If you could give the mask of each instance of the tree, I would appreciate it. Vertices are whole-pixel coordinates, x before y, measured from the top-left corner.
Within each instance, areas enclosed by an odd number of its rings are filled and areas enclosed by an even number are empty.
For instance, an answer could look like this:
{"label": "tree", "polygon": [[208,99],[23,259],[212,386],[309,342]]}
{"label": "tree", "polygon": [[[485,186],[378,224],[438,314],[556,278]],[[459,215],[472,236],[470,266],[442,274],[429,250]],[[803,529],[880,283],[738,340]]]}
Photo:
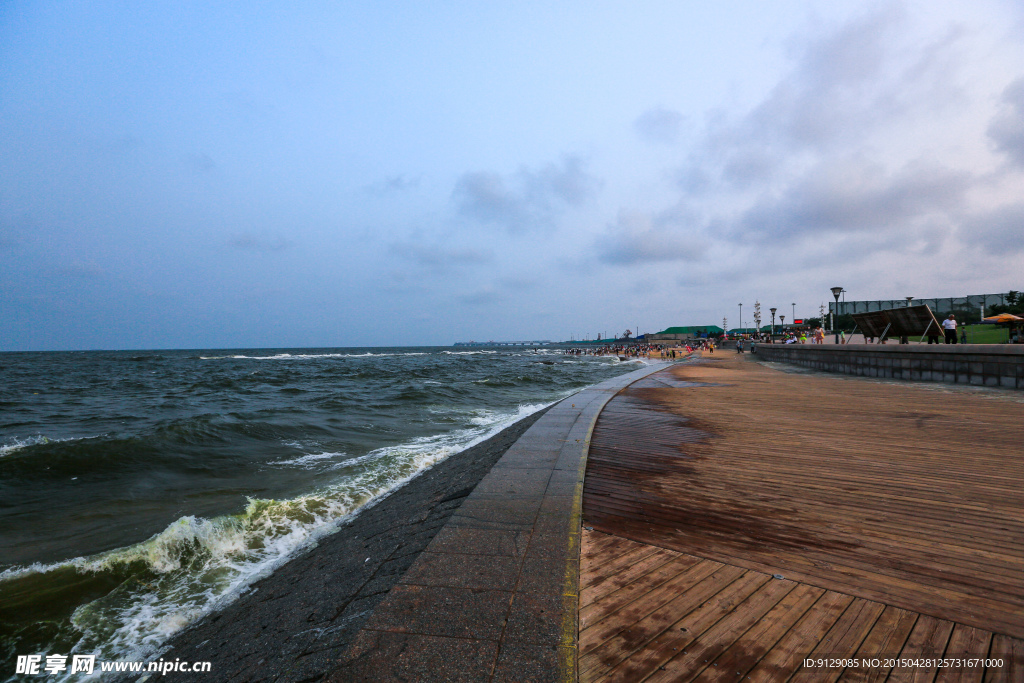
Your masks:
{"label": "tree", "polygon": [[986,311],[988,315],[996,315],[1002,313],[1008,313],[1016,315],[1024,315],[1024,293],[1012,289],[1005,297],[1006,304],[999,304],[989,307]]}

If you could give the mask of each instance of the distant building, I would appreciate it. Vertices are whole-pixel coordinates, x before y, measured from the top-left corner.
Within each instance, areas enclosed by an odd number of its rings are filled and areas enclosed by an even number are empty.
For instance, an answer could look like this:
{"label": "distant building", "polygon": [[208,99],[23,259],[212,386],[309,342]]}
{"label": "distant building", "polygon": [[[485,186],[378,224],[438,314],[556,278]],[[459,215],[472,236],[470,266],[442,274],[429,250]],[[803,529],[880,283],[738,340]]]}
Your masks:
{"label": "distant building", "polygon": [[661,332],[646,335],[646,341],[655,344],[672,344],[719,335],[723,333],[723,328],[713,325],[706,326],[685,326],[671,327]]}

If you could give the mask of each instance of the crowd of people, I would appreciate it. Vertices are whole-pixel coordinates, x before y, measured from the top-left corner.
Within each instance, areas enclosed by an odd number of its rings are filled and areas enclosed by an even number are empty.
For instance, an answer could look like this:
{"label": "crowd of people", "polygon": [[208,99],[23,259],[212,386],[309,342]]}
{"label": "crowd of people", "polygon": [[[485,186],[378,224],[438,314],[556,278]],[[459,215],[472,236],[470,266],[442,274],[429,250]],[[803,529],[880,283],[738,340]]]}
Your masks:
{"label": "crowd of people", "polygon": [[684,357],[698,350],[714,353],[715,343],[714,339],[693,339],[680,346],[670,346],[663,344],[610,344],[597,347],[569,347],[562,352],[568,355],[615,356],[623,359],[644,358],[657,358],[670,360]]}

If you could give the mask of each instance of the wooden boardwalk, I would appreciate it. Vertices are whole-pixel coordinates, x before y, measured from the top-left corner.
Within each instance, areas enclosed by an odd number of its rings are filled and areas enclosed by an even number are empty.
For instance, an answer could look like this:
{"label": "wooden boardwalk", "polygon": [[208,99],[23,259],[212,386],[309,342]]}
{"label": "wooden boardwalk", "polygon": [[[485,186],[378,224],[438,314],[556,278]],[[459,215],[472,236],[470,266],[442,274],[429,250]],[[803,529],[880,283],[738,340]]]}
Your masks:
{"label": "wooden boardwalk", "polygon": [[[1024,396],[784,372],[725,354],[652,375],[619,394],[605,407],[592,436],[584,488],[581,572],[579,672],[581,681],[790,680],[935,680],[1024,681]],[[1003,665],[937,666],[934,659],[1003,659]],[[804,659],[857,659],[859,666],[804,667]],[[915,659],[914,666],[886,666],[886,659]]]}

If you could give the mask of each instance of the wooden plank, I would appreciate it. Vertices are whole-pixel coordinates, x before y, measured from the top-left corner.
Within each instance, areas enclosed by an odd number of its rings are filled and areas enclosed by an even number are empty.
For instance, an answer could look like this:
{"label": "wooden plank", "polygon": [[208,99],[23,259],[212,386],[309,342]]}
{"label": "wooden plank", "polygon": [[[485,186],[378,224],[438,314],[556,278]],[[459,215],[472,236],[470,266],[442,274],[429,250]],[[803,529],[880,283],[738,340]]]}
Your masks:
{"label": "wooden plank", "polygon": [[717,669],[721,666],[716,660],[746,632],[754,626],[796,587],[795,583],[782,580],[773,580],[768,582],[690,644],[685,652],[678,654],[667,661],[646,679],[652,683],[670,683],[674,681],[690,681],[707,668]]}
{"label": "wooden plank", "polygon": [[[760,614],[754,608],[778,581],[764,583],[699,634],[672,630],[695,614],[709,620],[717,598],[709,595],[701,605],[674,603],[663,592],[667,586],[684,589],[671,561],[605,576],[579,615],[590,649],[581,656],[581,680],[810,680],[876,681],[885,680],[1020,680],[1020,643],[1024,642],[1024,486],[1024,445],[1005,442],[1004,434],[1019,432],[1021,402],[996,393],[947,392],[855,379],[779,372],[745,358],[720,357],[709,363],[678,365],[618,394],[603,410],[592,436],[583,496],[583,519],[597,530],[723,564],[715,574],[732,567],[752,570],[717,591],[733,592],[750,573],[779,574],[798,585]],[[1011,654],[1004,668],[802,668],[804,657],[831,654],[840,658],[939,658],[956,650],[985,651]]]}
{"label": "wooden plank", "polygon": [[1001,660],[1001,666],[994,666],[987,669],[984,679],[984,683],[1018,683],[1024,680],[1024,640],[1016,639],[1001,635],[994,635],[989,654],[990,659]]}
{"label": "wooden plank", "polygon": [[[746,572],[738,579],[706,601],[681,619],[676,620],[678,613],[668,610],[654,614],[643,625],[644,638],[639,647],[627,642],[628,653],[621,665],[614,668],[598,680],[604,683],[630,683],[643,680],[651,673],[677,655],[686,656],[688,646],[696,642],[708,631],[770,581],[770,577],[756,572]],[[786,585],[785,590],[790,590],[792,585]]]}
{"label": "wooden plank", "polygon": [[606,541],[597,544],[586,553],[588,554],[582,555],[581,559],[590,559],[593,557],[600,557],[603,562],[609,562],[623,554],[630,551],[635,550],[643,544],[632,541],[623,537],[612,535],[606,535]]}
{"label": "wooden plank", "polygon": [[620,533],[643,540],[653,540],[659,544],[696,552],[715,560],[769,573],[782,573],[789,578],[852,594],[866,599],[933,614],[1015,636],[1024,629],[1018,608],[1005,602],[1000,595],[982,595],[980,590],[970,593],[922,583],[911,578],[900,578],[834,562],[821,563],[796,553],[743,553],[732,550],[723,553],[718,546],[708,544],[709,539],[702,535],[691,536],[691,530],[658,529],[653,531],[646,525],[640,528],[620,523]]}
{"label": "wooden plank", "polygon": [[[872,629],[885,608],[882,604],[858,598],[854,600],[823,638],[816,648],[807,657],[811,659],[850,659],[859,648],[864,639]],[[810,668],[803,667],[789,680],[793,683],[831,682],[838,680],[845,670],[839,667]]]}
{"label": "wooden plank", "polygon": [[[948,621],[937,619],[923,614],[918,620],[899,655],[899,659],[929,659],[940,658],[945,651],[954,624]],[[938,666],[911,666],[909,667],[896,667],[890,673],[888,681],[895,683],[921,683],[934,680]]]}
{"label": "wooden plank", "polygon": [[581,607],[587,605],[629,584],[635,580],[657,569],[680,555],[680,553],[659,548],[654,548],[654,552],[650,552],[647,556],[623,566],[619,566],[617,571],[613,574],[605,574],[604,580],[600,580],[600,577],[595,577],[581,590],[580,597]]}
{"label": "wooden plank", "polygon": [[702,561],[671,580],[642,595],[616,612],[613,619],[600,620],[579,632],[579,650],[581,657],[655,612],[666,607],[684,613],[697,607],[701,602],[744,574],[744,570],[737,567],[724,566],[713,561]]}
{"label": "wooden plank", "polygon": [[883,663],[879,666],[867,665],[846,669],[838,680],[842,683],[872,683],[885,680],[891,670],[892,666],[885,666],[885,660],[890,659],[897,653],[901,651],[919,615],[916,613],[891,606],[887,606],[867,636],[854,656],[859,662],[879,660]]}
{"label": "wooden plank", "polygon": [[[990,649],[992,634],[983,630],[958,624],[954,628],[944,654],[944,659],[970,659],[986,659]],[[962,664],[959,666],[941,667],[935,679],[936,683],[982,683],[985,667]]]}
{"label": "wooden plank", "polygon": [[750,671],[744,679],[759,683],[771,683],[788,680],[791,675],[802,667],[804,658],[813,650],[853,601],[853,597],[828,590]]}
{"label": "wooden plank", "polygon": [[771,649],[785,633],[789,631],[820,598],[826,592],[822,589],[804,584],[798,584],[785,598],[731,645],[715,661],[712,666],[704,669],[694,680],[700,683],[723,683],[736,681],[738,677],[746,676]]}
{"label": "wooden plank", "polygon": [[[581,631],[612,614],[621,608],[672,579],[679,576],[699,563],[701,559],[687,555],[679,555],[668,562],[643,576],[638,577],[630,583],[615,591],[603,596],[580,608],[579,613],[579,627]],[[690,579],[684,577],[681,581],[685,585]]]}
{"label": "wooden plank", "polygon": [[[584,518],[604,530],[653,544],[762,571],[770,571],[913,611],[919,610],[979,628],[1024,638],[1024,491],[1017,484],[1024,475],[1024,457],[1007,464],[1004,452],[988,454],[974,447],[980,435],[1019,423],[1020,403],[980,399],[967,393],[953,401],[937,392],[868,382],[845,382],[854,394],[837,393],[834,378],[785,375],[745,361],[730,360],[716,368],[678,366],[671,373],[682,380],[729,378],[729,386],[626,389],[610,402],[595,425],[584,489]],[[965,430],[978,415],[987,424],[979,430]],[[863,443],[862,433],[878,434],[878,445]],[[769,384],[775,401],[765,402],[762,395]],[[821,434],[817,426],[827,422],[830,430]]]}
{"label": "wooden plank", "polygon": [[[580,587],[586,586],[587,596],[591,595],[607,583],[613,582],[626,570],[653,557],[656,561],[676,554],[654,546],[636,543],[633,548],[609,561],[600,563],[592,563],[585,575],[581,574]],[[583,597],[581,592],[581,602]]]}
{"label": "wooden plank", "polygon": [[664,647],[671,649],[683,646],[716,622],[726,612],[756,590],[769,579],[766,575],[755,572],[744,571],[734,567],[723,567],[676,599],[665,602],[642,618],[631,623],[589,653],[581,654],[579,664],[581,679],[586,671],[590,680],[596,679],[592,674],[603,676],[619,664],[628,659],[627,668],[645,668],[647,660],[662,657],[658,651],[644,647],[668,629],[677,637],[675,642],[664,643]]}

